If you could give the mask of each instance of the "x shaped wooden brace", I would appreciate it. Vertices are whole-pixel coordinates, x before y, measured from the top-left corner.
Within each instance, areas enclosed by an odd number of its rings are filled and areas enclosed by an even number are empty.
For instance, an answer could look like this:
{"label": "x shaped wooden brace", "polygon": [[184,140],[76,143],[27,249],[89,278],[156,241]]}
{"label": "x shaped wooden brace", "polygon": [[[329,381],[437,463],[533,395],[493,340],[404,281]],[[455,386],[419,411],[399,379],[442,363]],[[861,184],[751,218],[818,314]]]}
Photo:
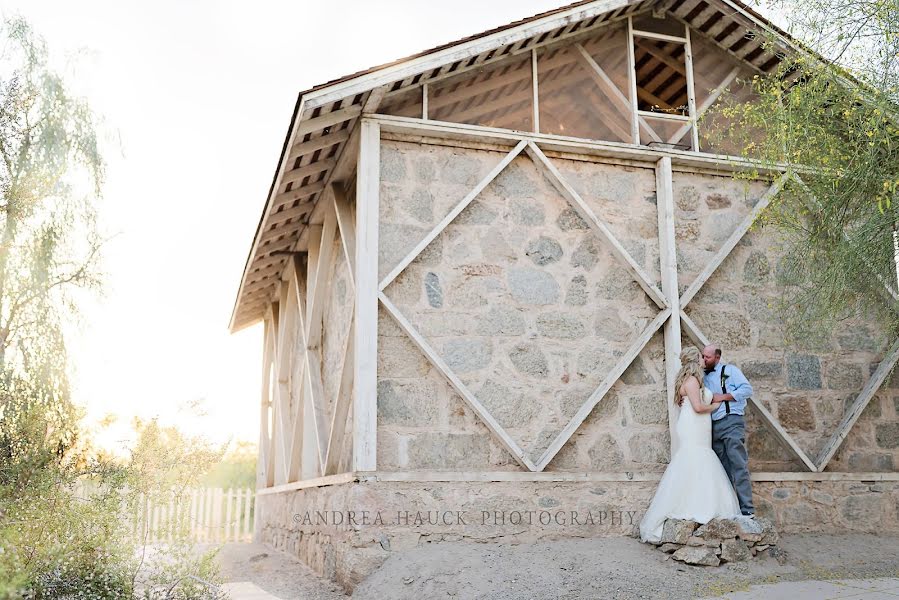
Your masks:
{"label": "x shaped wooden brace", "polygon": [[[264,361],[264,395],[268,395],[269,370],[273,363],[277,386],[272,391],[275,431],[267,432],[268,419],[263,417],[263,437],[269,442],[263,445],[263,464],[270,483],[277,474],[278,481],[289,482],[312,476],[301,471],[313,471],[317,474],[326,475],[337,471],[351,398],[353,357],[354,319],[350,320],[341,363],[338,369],[340,377],[334,398],[328,404],[322,381],[322,317],[326,294],[336,258],[333,248],[338,231],[351,286],[355,292],[354,258],[355,254],[354,213],[340,185],[333,184],[330,189],[333,201],[326,211],[323,225],[310,225],[306,275],[303,279],[300,258],[295,256],[287,271],[287,279],[280,287],[280,302],[268,310],[266,322],[266,351]],[[299,385],[298,401],[291,407],[290,396],[294,350],[297,345],[300,354],[298,363]],[[274,461],[276,451],[280,460]],[[274,473],[276,463],[280,472]],[[301,343],[296,344],[298,334]]]}
{"label": "x shaped wooden brace", "polygon": [[[615,237],[605,224],[562,177],[558,170],[533,141],[521,140],[474,189],[470,192],[415,246],[379,284],[379,300],[395,321],[475,413],[504,447],[509,451],[519,464],[530,471],[542,471],[560,450],[669,317],[671,309],[663,294]],[[603,380],[554,439],[536,462],[518,445],[386,295],[384,289],[523,151],[527,153],[537,167],[543,171],[556,188],[598,236],[609,245],[613,253],[633,274],[637,282],[660,309],[659,313],[644,329]]]}

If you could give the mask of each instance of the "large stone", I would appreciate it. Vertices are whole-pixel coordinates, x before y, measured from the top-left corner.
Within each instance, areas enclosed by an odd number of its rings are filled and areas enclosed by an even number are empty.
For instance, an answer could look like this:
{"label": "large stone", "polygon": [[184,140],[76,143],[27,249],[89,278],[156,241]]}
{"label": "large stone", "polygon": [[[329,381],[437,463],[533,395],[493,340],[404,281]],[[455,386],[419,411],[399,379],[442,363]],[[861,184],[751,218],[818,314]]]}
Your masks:
{"label": "large stone", "polygon": [[650,394],[648,395],[632,398],[629,401],[632,416],[637,423],[642,424],[663,424],[667,423],[667,417],[668,413],[664,394]]}
{"label": "large stone", "polygon": [[456,373],[465,373],[478,370],[488,366],[492,356],[492,349],[488,341],[472,339],[455,339],[444,342],[442,355],[447,365]]}
{"label": "large stone", "polygon": [[525,253],[537,266],[544,266],[556,262],[563,256],[563,251],[559,242],[554,239],[543,236],[529,242],[527,247]]}
{"label": "large stone", "polygon": [[571,256],[571,266],[574,268],[582,268],[590,272],[596,265],[599,259],[600,247],[595,237],[591,235],[583,236],[581,241]]}
{"label": "large stone", "polygon": [[660,539],[662,543],[686,544],[689,539],[695,530],[698,524],[694,521],[677,519],[667,519],[663,525],[663,530]]}
{"label": "large stone", "polygon": [[788,430],[793,430],[814,431],[817,425],[814,414],[808,399],[801,397],[787,397],[781,399],[778,403],[778,420],[783,427]]}
{"label": "large stone", "polygon": [[491,336],[495,335],[508,336],[518,336],[524,334],[526,325],[525,320],[519,311],[514,308],[506,306],[500,304],[492,306],[488,312],[479,316],[478,318],[476,330],[478,334]]}
{"label": "large stone", "polygon": [[701,526],[692,534],[696,537],[706,539],[706,538],[723,540],[731,538],[735,538],[738,534],[738,526],[732,519],[716,518]]}
{"label": "large stone", "polygon": [[424,283],[429,305],[434,308],[441,308],[443,305],[443,294],[438,275],[432,272],[427,272]]}
{"label": "large stone", "polygon": [[489,207],[482,201],[474,200],[458,215],[454,221],[455,224],[470,225],[488,225],[494,222],[497,217],[497,212],[493,209]]}
{"label": "large stone", "polygon": [[621,376],[621,381],[628,385],[639,385],[652,384],[657,383],[652,376],[646,369],[641,356],[637,356]]}
{"label": "large stone", "polygon": [[431,224],[433,220],[433,210],[434,200],[432,195],[427,188],[422,187],[414,189],[411,194],[401,196],[402,200],[402,206],[406,213],[423,223],[427,224]]}
{"label": "large stone", "polygon": [[407,449],[408,457],[407,468],[482,468],[489,463],[490,447],[490,436],[478,434],[461,434],[438,432],[425,432],[410,436]]}
{"label": "large stone", "polygon": [[881,521],[882,517],[881,495],[877,494],[860,495],[850,496],[842,500],[840,509],[842,517],[849,523],[861,529],[870,529],[874,527]]}
{"label": "large stone", "polygon": [[675,552],[672,556],[674,559],[688,564],[708,566],[718,566],[720,561],[713,548],[707,547],[697,547],[685,546]]}
{"label": "large stone", "polygon": [[741,370],[750,381],[757,379],[774,379],[782,377],[783,373],[783,366],[781,362],[777,361],[747,361],[740,365]]}
{"label": "large stone", "polygon": [[412,381],[403,383],[390,380],[380,379],[377,384],[378,422],[389,425],[412,426],[424,426],[433,424],[437,418],[438,406],[437,393],[433,382],[426,380]]}
{"label": "large stone", "polygon": [[429,362],[411,340],[406,337],[379,336],[378,345],[377,367],[379,376],[386,377],[404,377],[413,378],[425,376],[431,368]]}
{"label": "large stone", "polygon": [[821,525],[821,517],[815,509],[807,504],[803,503],[798,503],[791,506],[785,507],[782,512],[782,517],[781,521],[783,525],[803,529],[810,530]]}
{"label": "large stone", "polygon": [[746,542],[757,543],[767,539],[771,540],[764,543],[777,543],[777,533],[775,530],[773,522],[765,518],[761,517],[750,518],[741,516],[731,520],[735,523],[737,530],[737,536],[742,540]]}
{"label": "large stone", "polygon": [[899,448],[899,423],[882,423],[877,425],[875,429],[875,436],[878,446],[885,449],[894,449]]}
{"label": "large stone", "polygon": [[590,460],[591,469],[598,471],[604,471],[613,470],[621,465],[623,461],[623,454],[617,442],[613,436],[607,433],[601,435],[589,449],[588,453]]}
{"label": "large stone", "polygon": [[709,209],[716,210],[727,208],[731,206],[731,199],[726,195],[719,193],[710,193],[705,198],[705,202]]}
{"label": "large stone", "polygon": [[558,228],[562,231],[581,230],[585,230],[589,229],[589,226],[573,208],[566,208],[561,212],[556,221]]}
{"label": "large stone", "polygon": [[523,394],[514,392],[507,387],[493,380],[489,380],[475,393],[478,399],[495,419],[504,427],[520,427],[529,424],[539,411],[540,406],[532,401]]}
{"label": "large stone", "polygon": [[643,463],[663,464],[668,462],[670,450],[670,435],[666,427],[666,429],[663,434],[659,432],[643,431],[634,434],[628,441],[631,457],[634,462]]}
{"label": "large stone", "polygon": [[879,351],[882,341],[869,327],[862,325],[850,327],[846,332],[837,335],[837,340],[841,349],[849,351],[859,351],[875,353]]}
{"label": "large stone", "polygon": [[558,302],[560,294],[560,286],[549,273],[532,268],[521,267],[510,269],[508,273],[509,288],[513,299],[524,304],[541,305],[554,304]]}
{"label": "large stone", "polygon": [[532,197],[526,197],[524,198],[513,198],[510,202],[511,214],[513,222],[519,225],[532,226],[536,226],[543,225],[545,220],[544,204]]}
{"label": "large stone", "polygon": [[406,179],[406,167],[404,154],[395,148],[388,145],[383,145],[380,152],[380,179],[382,182],[401,183]]}
{"label": "large stone", "polygon": [[565,304],[571,306],[584,306],[587,302],[587,285],[586,278],[582,275],[578,275],[571,279],[565,297]]}
{"label": "large stone", "polygon": [[544,337],[554,339],[578,339],[583,338],[586,334],[586,327],[582,321],[577,315],[564,312],[547,312],[539,315],[536,320],[537,331]]}
{"label": "large stone", "polygon": [[666,554],[670,554],[678,550],[684,546],[677,544],[670,543],[666,543],[659,546],[658,549]]}
{"label": "large stone", "polygon": [[751,253],[744,265],[744,281],[751,284],[761,284],[766,282],[770,271],[770,267],[767,256],[763,253],[756,250]]}
{"label": "large stone", "polygon": [[509,358],[515,368],[520,372],[534,377],[543,378],[547,377],[549,370],[547,358],[537,344],[518,344],[509,351]]}
{"label": "large stone", "polygon": [[730,311],[710,312],[698,311],[690,315],[696,322],[702,331],[712,332],[716,340],[723,348],[730,350],[747,347],[750,343],[751,331],[750,323],[742,313]]}
{"label": "large stone", "polygon": [[847,463],[850,469],[854,471],[877,472],[894,471],[894,461],[892,455],[888,454],[881,454],[863,451],[850,453]]}
{"label": "large stone", "polygon": [[811,390],[822,389],[820,360],[817,356],[809,355],[794,355],[787,357],[787,384],[790,388]]}
{"label": "large stone", "polygon": [[533,168],[517,161],[514,161],[498,175],[493,184],[497,194],[506,197],[532,197],[539,191],[535,181],[531,176]]}
{"label": "large stone", "polygon": [[827,368],[827,388],[835,390],[859,390],[862,386],[862,371],[860,365],[851,363],[837,362],[829,364]]}
{"label": "large stone", "polygon": [[420,226],[385,222],[381,222],[379,228],[379,272],[382,277],[397,265],[417,243],[427,235],[428,230]]}
{"label": "large stone", "polygon": [[723,562],[735,562],[748,560],[752,557],[752,553],[743,541],[735,539],[724,540],[721,544],[721,549],[720,560]]}

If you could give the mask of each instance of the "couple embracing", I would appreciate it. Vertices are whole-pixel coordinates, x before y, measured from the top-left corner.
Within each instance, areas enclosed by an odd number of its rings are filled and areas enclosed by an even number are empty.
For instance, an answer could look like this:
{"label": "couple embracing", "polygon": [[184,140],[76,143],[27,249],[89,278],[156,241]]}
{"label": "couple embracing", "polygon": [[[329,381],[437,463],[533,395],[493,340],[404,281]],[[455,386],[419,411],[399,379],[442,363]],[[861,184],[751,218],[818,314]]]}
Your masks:
{"label": "couple embracing", "polygon": [[680,354],[681,368],[675,382],[675,402],[680,408],[675,428],[678,446],[661,480],[651,503],[640,524],[641,541],[658,543],[665,520],[671,518],[689,520],[704,524],[714,518],[754,517],[754,513],[746,447],[744,415],[746,404],[752,393],[752,387],[738,368],[721,362],[721,350],[715,346],[708,346],[700,353],[695,347],[688,347]]}

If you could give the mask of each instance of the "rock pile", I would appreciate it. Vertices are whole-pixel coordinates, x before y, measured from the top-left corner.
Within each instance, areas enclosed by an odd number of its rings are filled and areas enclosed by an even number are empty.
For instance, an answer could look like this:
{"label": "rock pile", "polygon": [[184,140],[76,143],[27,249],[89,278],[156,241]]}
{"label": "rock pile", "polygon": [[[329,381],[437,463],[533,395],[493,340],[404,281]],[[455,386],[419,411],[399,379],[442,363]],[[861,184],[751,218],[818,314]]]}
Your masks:
{"label": "rock pile", "polygon": [[661,551],[670,554],[673,559],[693,565],[717,566],[722,563],[744,561],[766,551],[780,561],[783,554],[777,550],[778,535],[770,521],[762,518],[739,517],[732,519],[716,518],[703,525],[688,520],[668,519],[664,524],[661,540],[656,544]]}

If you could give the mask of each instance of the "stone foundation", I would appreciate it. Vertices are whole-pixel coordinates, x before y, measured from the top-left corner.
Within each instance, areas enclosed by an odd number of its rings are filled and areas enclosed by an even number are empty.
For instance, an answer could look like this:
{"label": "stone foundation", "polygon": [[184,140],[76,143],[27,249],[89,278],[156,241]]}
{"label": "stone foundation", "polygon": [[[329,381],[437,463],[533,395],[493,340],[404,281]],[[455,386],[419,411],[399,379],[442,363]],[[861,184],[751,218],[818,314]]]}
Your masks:
{"label": "stone foundation", "polygon": [[[320,575],[338,582],[349,592],[392,553],[442,541],[529,543],[541,540],[632,535],[655,490],[657,481],[597,482],[520,481],[516,482],[407,482],[366,480],[258,496],[257,539],[301,559]],[[753,485],[757,515],[771,520],[781,535],[802,532],[837,533],[848,532],[899,533],[899,481],[874,482],[852,481],[786,482],[755,481]]]}

